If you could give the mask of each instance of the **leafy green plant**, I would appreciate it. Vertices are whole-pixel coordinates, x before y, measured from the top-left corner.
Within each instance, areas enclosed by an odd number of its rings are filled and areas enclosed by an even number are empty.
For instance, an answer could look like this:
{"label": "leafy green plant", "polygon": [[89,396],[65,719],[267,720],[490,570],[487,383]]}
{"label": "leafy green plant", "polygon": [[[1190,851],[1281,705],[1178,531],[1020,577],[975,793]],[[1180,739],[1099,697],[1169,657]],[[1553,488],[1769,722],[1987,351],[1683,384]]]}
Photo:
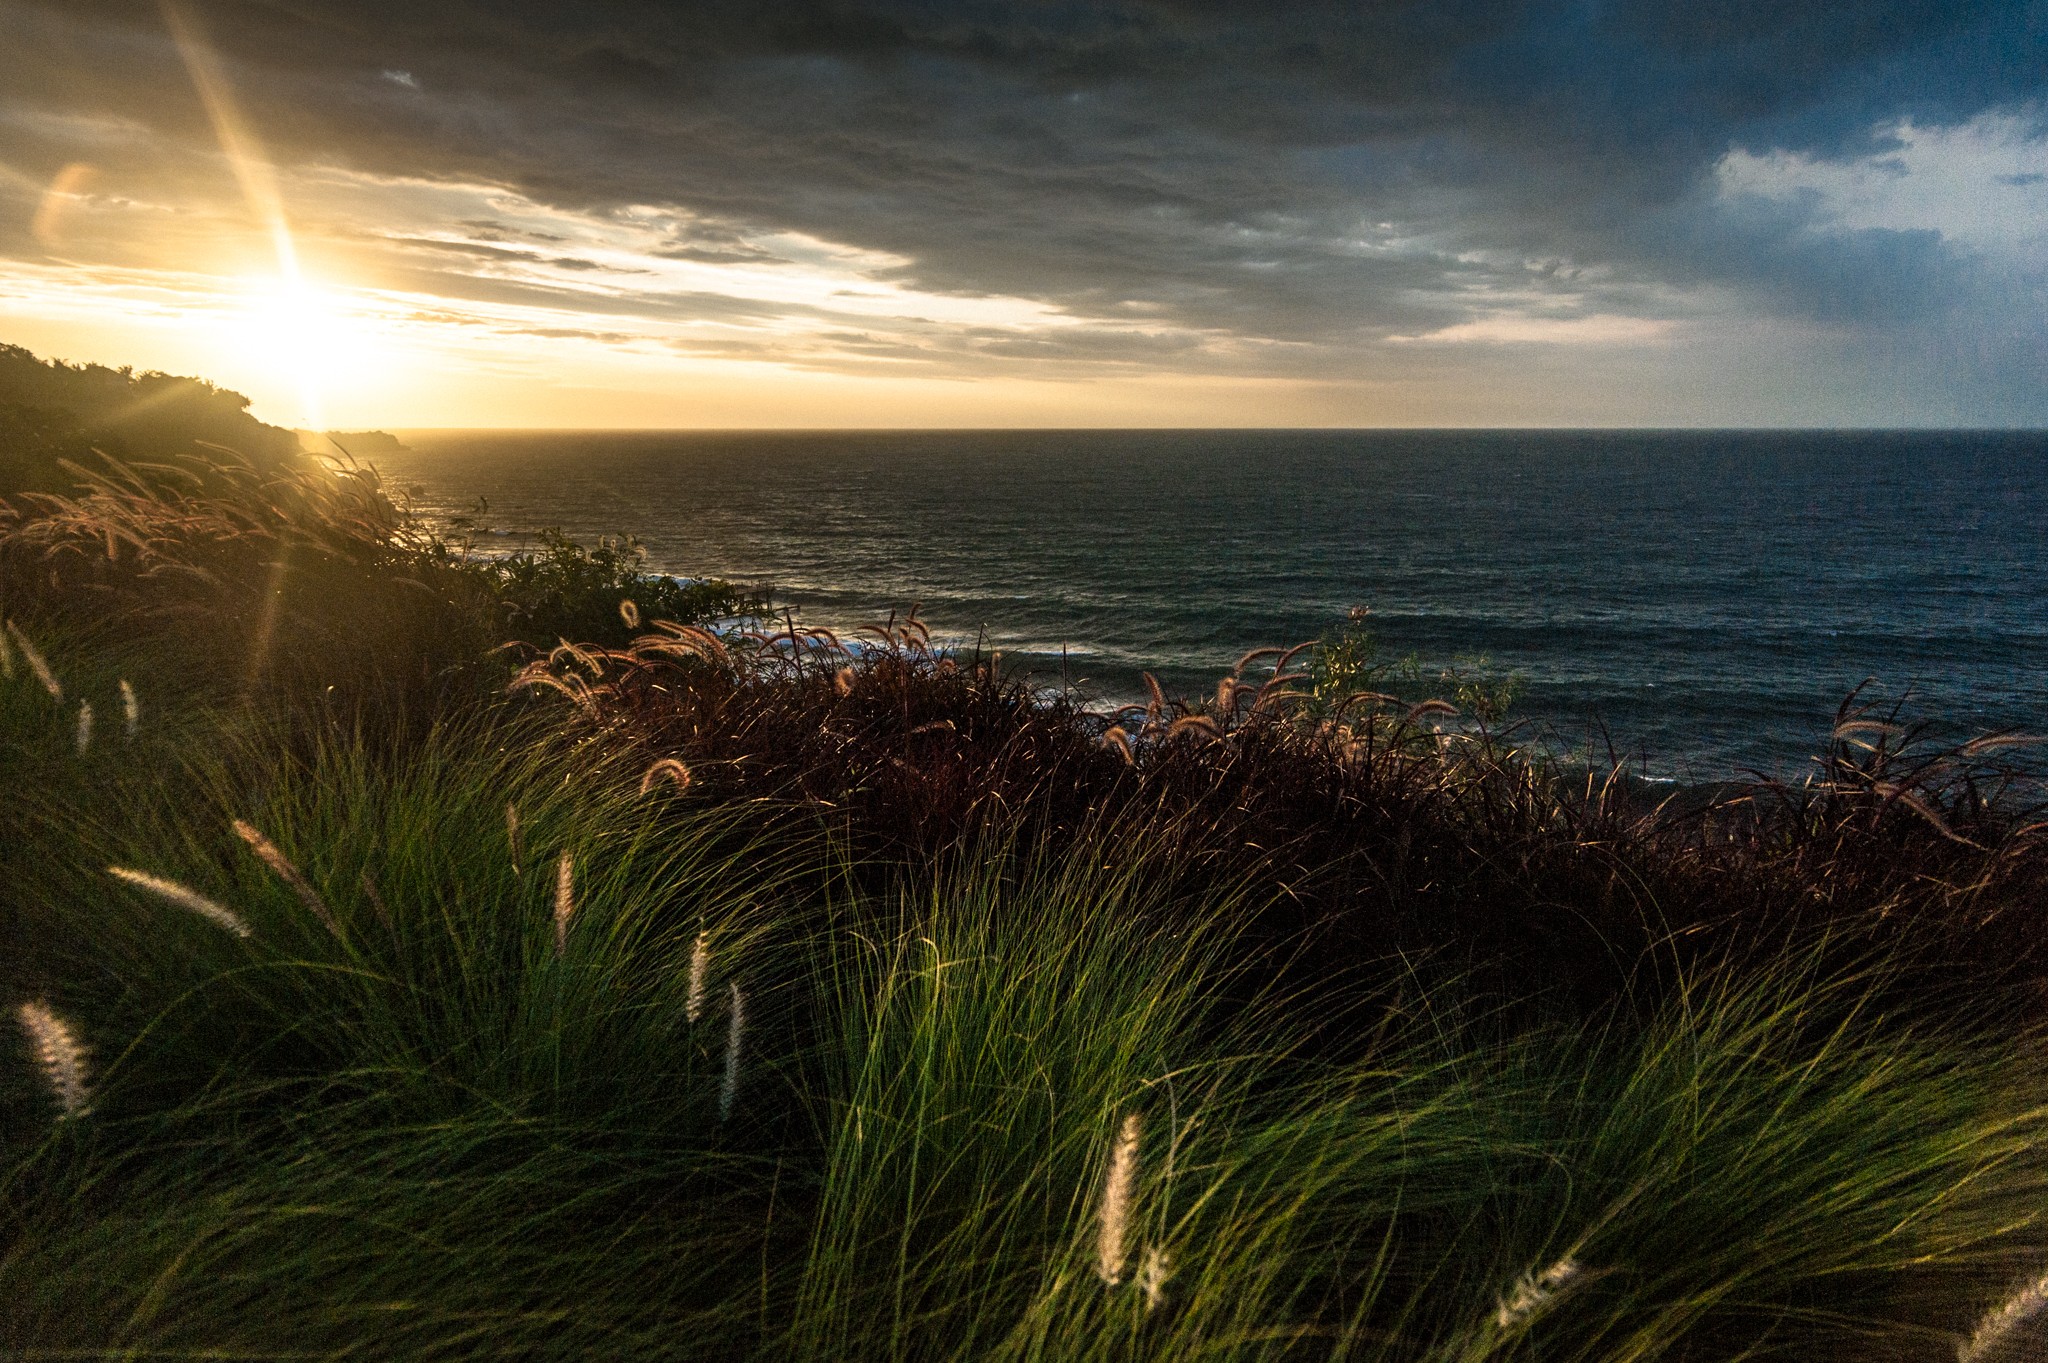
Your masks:
{"label": "leafy green plant", "polygon": [[1357,605],[1348,612],[1345,621],[1316,640],[1304,659],[1313,712],[1328,714],[1340,711],[1347,698],[1363,693],[1385,693],[1412,703],[1434,698],[1443,698],[1488,726],[1502,723],[1527,684],[1521,674],[1498,672],[1485,656],[1461,655],[1432,674],[1414,653],[1397,660],[1385,658],[1371,629],[1369,608]]}
{"label": "leafy green plant", "polygon": [[565,640],[616,646],[641,633],[644,624],[660,619],[688,625],[756,615],[768,609],[764,600],[723,581],[680,578],[647,570],[645,548],[631,536],[602,536],[590,547],[572,540],[557,527],[540,530],[535,546],[506,553],[479,554],[470,535],[455,544],[441,542],[438,554],[484,585],[495,596],[506,636],[545,648]]}

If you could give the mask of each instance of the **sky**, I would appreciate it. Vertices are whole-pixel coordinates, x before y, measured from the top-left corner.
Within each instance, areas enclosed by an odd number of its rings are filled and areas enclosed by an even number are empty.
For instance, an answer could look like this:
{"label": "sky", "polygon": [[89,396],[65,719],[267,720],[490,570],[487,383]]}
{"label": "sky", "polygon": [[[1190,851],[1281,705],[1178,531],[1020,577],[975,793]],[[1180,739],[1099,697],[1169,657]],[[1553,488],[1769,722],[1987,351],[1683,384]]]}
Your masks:
{"label": "sky", "polygon": [[2048,424],[2048,0],[1529,0],[1103,0],[1099,3],[735,0],[0,0],[0,340],[59,357],[199,374],[248,394],[266,420],[315,427],[1628,426],[2036,426]]}

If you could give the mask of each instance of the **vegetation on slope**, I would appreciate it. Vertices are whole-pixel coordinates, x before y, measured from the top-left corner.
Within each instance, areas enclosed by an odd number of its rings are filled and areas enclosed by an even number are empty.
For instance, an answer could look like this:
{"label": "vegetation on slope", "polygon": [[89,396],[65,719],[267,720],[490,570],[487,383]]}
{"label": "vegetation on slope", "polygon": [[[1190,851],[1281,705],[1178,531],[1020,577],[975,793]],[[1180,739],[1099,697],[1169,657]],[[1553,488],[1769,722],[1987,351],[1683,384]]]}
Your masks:
{"label": "vegetation on slope", "polygon": [[1324,686],[1346,657],[1255,655],[1207,696],[1093,715],[892,619],[859,645],[799,625],[730,621],[748,602],[645,575],[627,546],[549,543],[509,564],[436,539],[389,501],[371,471],[296,460],[273,467],[221,453],[75,464],[74,483],[10,497],[0,529],[3,1001],[20,1034],[0,1070],[0,1344],[24,1357],[1368,1359],[1372,1360],[2022,1357],[2043,1338],[2041,1293],[1994,1308],[2048,1265],[2048,1081],[2037,1023],[2048,830],[1995,740],[1940,748],[1899,720],[1846,706],[1819,780],[1649,808],[1620,778],[1563,769],[1457,707]]}
{"label": "vegetation on slope", "polygon": [[68,482],[60,461],[82,459],[94,448],[131,460],[191,455],[202,444],[235,449],[260,469],[291,462],[300,447],[295,434],[260,422],[248,412],[249,399],[196,378],[42,360],[21,347],[0,344],[0,495],[62,487]]}

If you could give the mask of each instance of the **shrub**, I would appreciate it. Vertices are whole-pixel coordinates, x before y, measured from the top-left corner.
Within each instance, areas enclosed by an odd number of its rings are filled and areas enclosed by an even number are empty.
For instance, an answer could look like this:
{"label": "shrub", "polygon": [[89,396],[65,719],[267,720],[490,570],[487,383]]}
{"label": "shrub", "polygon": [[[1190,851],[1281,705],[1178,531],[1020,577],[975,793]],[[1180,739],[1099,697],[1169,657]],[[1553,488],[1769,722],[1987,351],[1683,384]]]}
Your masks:
{"label": "shrub", "polygon": [[643,570],[644,557],[632,542],[607,538],[588,550],[551,531],[537,550],[490,557],[439,537],[391,500],[373,466],[303,458],[266,467],[223,447],[155,462],[129,463],[105,454],[65,466],[73,492],[27,492],[0,502],[0,610],[58,632],[157,638],[184,685],[313,695],[338,685],[332,700],[348,705],[397,703],[467,688],[489,651],[510,639],[552,644],[567,636],[625,639],[632,632],[624,617],[700,621],[760,608],[726,583],[680,581]]}
{"label": "shrub", "polygon": [[1485,656],[1459,656],[1431,677],[1415,654],[1397,661],[1383,658],[1370,626],[1370,609],[1359,605],[1348,612],[1346,620],[1307,647],[1303,675],[1314,710],[1323,714],[1341,713],[1348,698],[1361,694],[1389,693],[1412,702],[1441,696],[1483,725],[1501,725],[1527,684],[1519,673],[1499,673]]}
{"label": "shrub", "polygon": [[477,554],[471,541],[437,543],[442,556],[479,581],[499,604],[501,632],[508,638],[548,649],[565,640],[620,646],[636,635],[642,623],[663,619],[685,624],[700,624],[766,612],[768,604],[722,581],[681,579],[647,570],[645,549],[631,537],[602,536],[591,548],[579,544],[554,527],[541,530],[536,547],[500,554]]}
{"label": "shrub", "polygon": [[[571,699],[576,726],[644,768],[669,760],[690,772],[690,799],[748,804],[831,829],[862,856],[918,867],[993,830],[1067,845],[1110,823],[1128,840],[1175,851],[1162,865],[1201,883],[1251,873],[1284,887],[1263,912],[1276,935],[1313,928],[1323,945],[1298,968],[1341,976],[1358,958],[1392,950],[1447,954],[1485,972],[1505,998],[1543,992],[1575,1009],[1631,992],[1657,993],[1644,951],[1677,932],[1687,953],[1777,949],[1789,936],[1835,924],[1870,927],[1996,977],[2048,975],[2031,905],[2048,892],[2048,830],[2033,786],[1996,777],[2003,741],[1886,752],[1880,768],[1851,765],[1830,782],[1804,788],[1731,787],[1688,801],[1647,806],[1621,769],[1574,774],[1508,732],[1436,730],[1450,704],[1352,696],[1333,718],[1270,657],[1271,677],[1229,676],[1201,703],[1164,697],[1116,715],[1092,714],[1002,674],[989,659],[934,652],[915,619],[874,627],[870,642],[853,647],[822,630],[716,636],[680,626],[655,630],[624,650],[559,649],[528,667],[515,685]],[[1858,720],[1845,710],[1843,740],[1856,738]]]}

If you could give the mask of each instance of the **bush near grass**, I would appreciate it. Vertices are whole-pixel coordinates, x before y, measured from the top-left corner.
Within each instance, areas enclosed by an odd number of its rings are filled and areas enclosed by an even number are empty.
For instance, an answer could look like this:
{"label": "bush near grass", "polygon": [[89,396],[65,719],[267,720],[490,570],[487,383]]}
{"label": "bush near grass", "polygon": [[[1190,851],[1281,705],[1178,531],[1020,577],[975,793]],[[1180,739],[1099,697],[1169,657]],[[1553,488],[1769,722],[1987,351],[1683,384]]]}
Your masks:
{"label": "bush near grass", "polygon": [[352,706],[432,708],[448,698],[496,688],[502,661],[486,663],[492,649],[554,629],[624,634],[623,601],[694,622],[750,608],[750,600],[723,582],[683,583],[645,570],[643,559],[628,544],[608,540],[589,550],[553,533],[538,552],[484,557],[446,540],[391,499],[373,466],[302,457],[267,466],[224,448],[137,465],[97,452],[89,463],[66,464],[73,492],[33,492],[0,499],[0,611],[52,636],[162,640],[177,686],[272,693]]}
{"label": "bush near grass", "polygon": [[1363,693],[1393,693],[1413,703],[1440,697],[1485,726],[1501,726],[1527,684],[1519,673],[1501,672],[1484,656],[1460,656],[1431,675],[1414,653],[1400,659],[1385,658],[1371,629],[1369,608],[1357,605],[1349,610],[1344,621],[1313,642],[1302,655],[1300,710],[1317,715],[1340,713],[1351,698]]}
{"label": "bush near grass", "polygon": [[80,488],[73,494],[30,493],[0,502],[0,602],[11,616],[47,635],[105,639],[120,636],[173,640],[185,667],[182,686],[314,695],[335,683],[364,698],[418,691],[491,647],[487,598],[464,576],[433,564],[425,538],[395,510],[371,468],[325,467],[303,460],[268,469],[223,449],[170,462],[137,467],[103,455],[95,467],[73,466]]}
{"label": "bush near grass", "polygon": [[1621,770],[1575,776],[1509,731],[1459,726],[1448,702],[1406,705],[1374,692],[1331,701],[1295,684],[1291,655],[1262,650],[1196,703],[1154,693],[1148,705],[1105,717],[1038,693],[988,658],[937,651],[915,619],[878,626],[858,648],[824,631],[730,634],[660,627],[624,650],[559,649],[525,669],[514,688],[566,700],[581,730],[649,765],[668,760],[689,771],[691,799],[754,804],[830,831],[868,860],[918,866],[996,828],[1065,845],[1113,822],[1135,846],[1170,845],[1193,880],[1261,875],[1279,890],[1263,911],[1275,933],[1316,932],[1314,958],[1339,976],[1362,954],[1451,952],[1515,1000],[1545,991],[1577,1008],[1650,987],[1644,952],[1672,933],[1706,951],[1740,941],[1768,956],[1790,937],[1836,923],[1868,927],[1925,953],[1930,979],[2048,979],[2037,906],[2048,901],[2048,834],[2039,789],[2002,762],[2017,741],[2006,736],[1944,746],[1924,730],[1846,702],[1819,778],[1805,785],[1729,786],[1708,799],[1645,807]]}
{"label": "bush near grass", "polygon": [[572,540],[557,527],[540,529],[533,545],[506,552],[479,553],[472,536],[435,540],[437,557],[479,582],[500,609],[498,628],[508,639],[546,650],[566,641],[621,647],[640,634],[644,623],[659,620],[694,624],[755,618],[771,611],[767,600],[716,579],[684,579],[647,570],[645,548],[631,536],[602,536],[588,548]]}

